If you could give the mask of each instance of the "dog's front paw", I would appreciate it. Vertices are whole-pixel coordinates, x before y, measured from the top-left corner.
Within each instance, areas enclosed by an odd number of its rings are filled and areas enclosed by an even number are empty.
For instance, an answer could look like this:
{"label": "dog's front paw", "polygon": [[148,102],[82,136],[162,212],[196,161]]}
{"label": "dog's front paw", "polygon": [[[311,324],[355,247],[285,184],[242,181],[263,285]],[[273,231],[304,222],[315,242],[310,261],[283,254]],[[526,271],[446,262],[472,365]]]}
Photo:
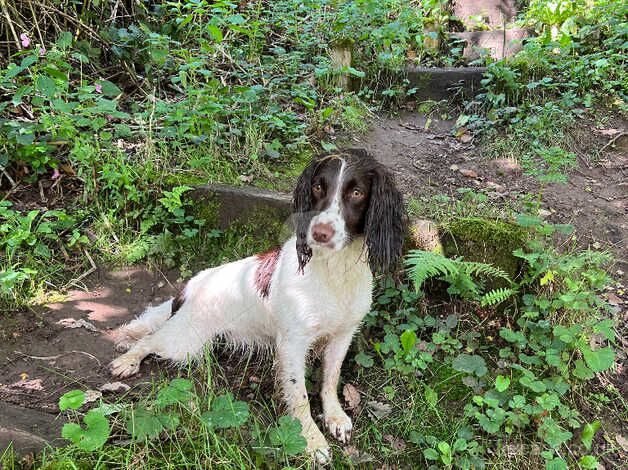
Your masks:
{"label": "dog's front paw", "polygon": [[122,378],[128,377],[135,374],[139,371],[141,360],[131,354],[127,353],[119,357],[110,363],[109,368],[112,376]]}
{"label": "dog's front paw", "polygon": [[324,465],[331,463],[331,450],[327,441],[316,425],[312,422],[312,426],[305,430],[303,434],[307,442],[307,452],[314,457],[317,464]]}
{"label": "dog's front paw", "polygon": [[333,436],[342,443],[346,443],[350,440],[352,431],[352,421],[342,409],[338,409],[324,415],[324,421],[327,428],[331,434]]}

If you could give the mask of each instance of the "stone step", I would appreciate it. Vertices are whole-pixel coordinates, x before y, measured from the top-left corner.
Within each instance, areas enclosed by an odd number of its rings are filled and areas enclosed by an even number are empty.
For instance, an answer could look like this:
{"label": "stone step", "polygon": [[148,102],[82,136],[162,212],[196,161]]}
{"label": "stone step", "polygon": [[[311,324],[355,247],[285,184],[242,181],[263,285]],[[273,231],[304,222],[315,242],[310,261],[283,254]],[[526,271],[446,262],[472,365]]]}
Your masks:
{"label": "stone step", "polygon": [[484,31],[460,32],[449,33],[451,37],[457,38],[465,41],[466,43],[463,53],[463,57],[469,60],[474,60],[482,57],[482,50],[486,50],[490,57],[497,60],[513,56],[522,49],[522,43],[525,38],[530,37],[530,32],[525,29],[500,29],[502,30]]}
{"label": "stone step", "polygon": [[447,100],[455,96],[462,95],[468,97],[473,96],[481,86],[480,83],[483,75],[486,71],[486,67],[453,67],[443,68],[421,67],[410,67],[406,69],[406,74],[412,88],[416,86],[417,90],[414,96],[419,100],[426,100],[430,99],[436,101]]}

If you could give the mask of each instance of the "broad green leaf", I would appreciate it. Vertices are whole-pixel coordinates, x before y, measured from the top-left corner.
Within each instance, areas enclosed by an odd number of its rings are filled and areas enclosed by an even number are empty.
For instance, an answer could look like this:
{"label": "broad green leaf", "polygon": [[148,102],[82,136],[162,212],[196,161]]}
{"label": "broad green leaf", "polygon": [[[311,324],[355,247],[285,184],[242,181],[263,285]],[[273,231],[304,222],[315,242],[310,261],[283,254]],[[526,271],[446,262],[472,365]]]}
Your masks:
{"label": "broad green leaf", "polygon": [[412,350],[417,341],[417,337],[415,332],[411,330],[406,330],[401,334],[400,339],[403,350],[407,353]]}
{"label": "broad green leaf", "polygon": [[593,350],[587,347],[582,349],[582,353],[587,366],[594,372],[601,372],[607,370],[614,364],[615,358],[615,353],[611,347],[609,347]]}
{"label": "broad green leaf", "polygon": [[495,380],[495,387],[498,392],[503,392],[509,388],[510,383],[510,379],[511,378],[500,375],[498,375]]}
{"label": "broad green leaf", "polygon": [[220,429],[238,427],[246,423],[249,416],[249,407],[246,402],[234,400],[232,393],[228,393],[217,397],[213,401],[210,411],[203,413],[202,420],[207,426]]}
{"label": "broad green leaf", "polygon": [[424,396],[426,401],[431,407],[435,407],[438,401],[438,397],[436,392],[431,388],[425,384],[424,389]]}
{"label": "broad green leaf", "polygon": [[214,41],[219,43],[223,41],[223,34],[219,27],[209,24],[207,26],[206,24],[206,29],[209,34]]}
{"label": "broad green leaf", "polygon": [[431,448],[427,448],[429,449],[424,449],[423,452],[424,457],[428,460],[435,460],[433,461],[439,460],[440,456],[438,452],[435,449]]}
{"label": "broad green leaf", "polygon": [[359,352],[355,357],[355,359],[356,363],[363,367],[368,368],[373,366],[374,362],[373,357],[363,352]]}
{"label": "broad green leaf", "polygon": [[84,451],[93,451],[102,447],[106,442],[110,434],[110,426],[107,418],[97,411],[91,410],[85,416],[83,420],[85,424],[85,429],[75,423],[66,423],[62,429],[62,437],[71,441]]}
{"label": "broad green leaf", "polygon": [[546,461],[546,467],[545,465],[546,470],[567,470],[567,464],[565,460],[561,458],[553,458]]}
{"label": "broad green leaf", "polygon": [[584,455],[578,462],[581,467],[585,469],[594,469],[598,468],[598,462],[596,458],[594,456],[590,455]]}
{"label": "broad green leaf", "polygon": [[485,375],[487,371],[486,363],[483,358],[477,355],[471,355],[463,353],[459,355],[453,360],[452,365],[453,368],[458,371],[465,372],[470,374],[474,374],[480,377]]}
{"label": "broad green leaf", "polygon": [[307,446],[307,442],[301,434],[302,428],[301,424],[298,419],[288,416],[281,416],[278,421],[278,425],[269,432],[269,439],[272,445],[281,447],[286,455],[295,455],[304,452]]}
{"label": "broad green leaf", "polygon": [[165,429],[175,429],[179,423],[179,418],[174,414],[166,413],[162,413],[158,411],[153,411],[142,407],[138,407],[133,414],[128,417],[126,427],[128,432],[136,439],[141,440],[155,438]]}
{"label": "broad green leaf", "polygon": [[72,44],[73,36],[71,32],[67,31],[65,31],[60,34],[56,42],[57,46],[61,49],[66,49]]}
{"label": "broad green leaf", "polygon": [[59,407],[61,411],[66,411],[64,410],[71,409],[76,410],[80,408],[84,403],[85,399],[85,393],[81,390],[72,390],[62,395],[59,399]]}
{"label": "broad green leaf", "polygon": [[550,417],[545,417],[538,429],[537,435],[553,448],[557,448],[562,444],[568,441],[572,437],[572,433],[563,429]]}
{"label": "broad green leaf", "polygon": [[586,424],[583,428],[581,435],[581,440],[586,449],[590,452],[592,445],[592,441],[596,432],[600,428],[601,424],[599,420],[594,421]]}
{"label": "broad green leaf", "polygon": [[56,86],[54,80],[49,77],[44,75],[41,75],[37,77],[35,85],[36,85],[36,89],[48,98],[52,98],[55,94],[56,90]]}
{"label": "broad green leaf", "polygon": [[190,380],[178,378],[173,380],[165,387],[159,391],[155,403],[158,407],[163,407],[179,403],[184,403],[190,400],[194,397],[193,391],[193,385]]}
{"label": "broad green leaf", "polygon": [[106,80],[99,80],[98,82],[102,87],[102,93],[104,96],[113,97],[119,96],[123,91],[116,85],[110,81]]}
{"label": "broad green leaf", "polygon": [[575,367],[572,372],[574,376],[583,380],[588,380],[594,377],[593,371],[587,367],[582,359],[577,359],[575,362]]}

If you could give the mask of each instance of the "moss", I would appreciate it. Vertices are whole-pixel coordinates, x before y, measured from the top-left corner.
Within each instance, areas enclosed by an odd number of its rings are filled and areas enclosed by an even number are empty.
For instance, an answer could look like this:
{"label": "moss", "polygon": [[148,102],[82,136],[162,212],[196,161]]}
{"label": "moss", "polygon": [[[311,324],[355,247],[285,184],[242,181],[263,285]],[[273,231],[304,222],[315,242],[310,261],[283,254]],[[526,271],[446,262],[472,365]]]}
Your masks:
{"label": "moss", "polygon": [[522,227],[506,221],[473,217],[463,217],[440,225],[439,229],[443,245],[444,254],[449,257],[456,257],[460,256],[467,261],[474,261],[492,264],[501,268],[513,278],[518,274],[521,266],[521,260],[513,255],[513,251],[524,246],[528,235],[527,231]]}

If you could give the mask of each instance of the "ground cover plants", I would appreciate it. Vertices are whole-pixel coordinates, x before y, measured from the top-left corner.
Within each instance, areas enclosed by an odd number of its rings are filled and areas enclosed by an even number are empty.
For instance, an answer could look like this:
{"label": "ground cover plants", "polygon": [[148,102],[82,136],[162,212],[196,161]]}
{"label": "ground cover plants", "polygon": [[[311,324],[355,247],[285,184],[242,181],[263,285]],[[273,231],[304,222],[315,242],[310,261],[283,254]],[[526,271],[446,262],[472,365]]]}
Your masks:
{"label": "ground cover plants", "polygon": [[[211,181],[287,189],[313,151],[334,149],[337,136],[366,131],[366,119],[378,112],[393,112],[415,99],[401,72],[406,64],[459,65],[461,47],[445,36],[451,12],[448,2],[354,1],[257,1],[83,2],[0,2],[2,48],[0,65],[0,311],[8,318],[82,283],[93,269],[138,263],[179,269],[183,278],[203,267],[262,251],[276,241],[277,226],[260,240],[256,227],[240,223],[228,230],[217,229],[216,208],[209,204],[202,212],[189,196],[196,184]],[[483,193],[469,188],[408,205],[414,215],[434,219],[444,235],[475,226],[487,242],[508,246],[509,263],[475,258],[468,252],[409,251],[404,269],[396,278],[379,278],[374,304],[343,368],[342,392],[356,429],[351,445],[334,448],[334,467],[422,468],[612,468],[626,453],[626,397],[615,362],[625,357],[621,311],[606,301],[612,255],[584,245],[571,226],[549,222],[538,214],[546,186],[568,181],[570,171],[583,162],[594,165],[599,154],[578,152],[578,121],[585,117],[599,121],[626,114],[626,5],[613,0],[547,2],[535,0],[526,3],[518,21],[537,32],[517,56],[499,61],[483,58],[488,68],[480,93],[446,107],[457,119],[456,135],[474,135],[486,157],[513,157],[538,184],[539,190],[509,204],[496,204]],[[193,367],[172,371],[119,397],[94,398],[83,386],[60,397],[59,411],[68,422],[60,433],[68,445],[23,461],[9,449],[0,458],[5,468],[309,468],[298,423],[282,415],[281,400],[271,395],[273,373],[268,360],[251,353],[231,367],[232,354],[217,347]],[[328,51],[339,43],[353,49],[352,65],[335,69]],[[504,227],[514,236],[513,247],[493,234]],[[314,398],[319,382],[314,365],[307,383]],[[354,91],[340,89],[338,75],[348,75]]]}

